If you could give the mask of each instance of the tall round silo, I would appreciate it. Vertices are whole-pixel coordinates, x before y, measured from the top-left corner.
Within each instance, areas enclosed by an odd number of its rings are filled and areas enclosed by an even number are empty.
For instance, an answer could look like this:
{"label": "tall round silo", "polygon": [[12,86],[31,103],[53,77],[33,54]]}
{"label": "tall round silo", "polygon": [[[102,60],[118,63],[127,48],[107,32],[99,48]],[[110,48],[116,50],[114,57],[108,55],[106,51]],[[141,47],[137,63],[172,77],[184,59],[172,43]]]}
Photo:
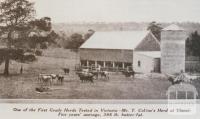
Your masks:
{"label": "tall round silo", "polygon": [[187,36],[187,35],[184,29],[174,24],[171,25],[163,29],[161,33],[161,72],[164,73],[171,74],[180,73],[181,71],[185,71],[185,43]]}

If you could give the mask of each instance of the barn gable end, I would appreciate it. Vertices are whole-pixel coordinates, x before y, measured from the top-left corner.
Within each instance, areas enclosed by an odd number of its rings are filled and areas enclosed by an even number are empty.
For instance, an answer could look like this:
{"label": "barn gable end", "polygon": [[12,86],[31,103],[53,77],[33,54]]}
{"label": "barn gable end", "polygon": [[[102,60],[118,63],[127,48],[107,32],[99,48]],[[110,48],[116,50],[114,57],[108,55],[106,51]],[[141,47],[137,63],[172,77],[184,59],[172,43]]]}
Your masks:
{"label": "barn gable end", "polygon": [[141,42],[135,49],[135,51],[160,51],[160,43],[154,35],[150,32],[149,33]]}

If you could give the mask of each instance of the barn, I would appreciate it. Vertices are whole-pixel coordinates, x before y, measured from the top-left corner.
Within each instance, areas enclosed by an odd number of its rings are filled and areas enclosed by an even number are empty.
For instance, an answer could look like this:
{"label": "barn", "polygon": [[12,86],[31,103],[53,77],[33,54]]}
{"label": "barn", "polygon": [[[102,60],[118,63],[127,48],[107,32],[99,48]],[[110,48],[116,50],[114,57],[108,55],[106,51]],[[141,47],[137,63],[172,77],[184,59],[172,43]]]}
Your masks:
{"label": "barn", "polygon": [[[100,66],[106,70],[125,70],[129,67],[131,67],[137,72],[147,73],[152,72],[159,72],[167,74],[174,74],[182,72],[180,71],[185,71],[189,68],[195,63],[192,62],[187,62],[186,50],[185,46],[188,35],[187,31],[180,27],[175,24],[172,24],[161,30],[161,39],[159,40],[149,31],[121,31],[101,32],[97,32],[83,44],[80,48],[80,62],[83,67]],[[198,62],[196,64],[200,63]]]}
{"label": "barn", "polygon": [[[130,67],[134,67],[133,63],[136,62],[140,61],[141,67],[143,62],[142,62],[138,59],[137,58],[135,62],[135,57],[138,57],[138,55],[144,55],[137,52],[158,51],[160,51],[160,44],[159,42],[153,34],[149,31],[109,31],[107,32],[95,32],[80,48],[80,62],[82,67],[90,67],[94,66],[95,67],[100,66],[105,70],[112,70],[110,71],[117,70],[124,70]],[[158,59],[161,57],[150,57],[152,58],[148,58],[153,61],[149,62],[153,62],[155,58]],[[151,69],[155,69],[153,64]],[[144,72],[151,72],[151,70],[147,71]],[[143,73],[142,69],[137,71],[142,71]]]}

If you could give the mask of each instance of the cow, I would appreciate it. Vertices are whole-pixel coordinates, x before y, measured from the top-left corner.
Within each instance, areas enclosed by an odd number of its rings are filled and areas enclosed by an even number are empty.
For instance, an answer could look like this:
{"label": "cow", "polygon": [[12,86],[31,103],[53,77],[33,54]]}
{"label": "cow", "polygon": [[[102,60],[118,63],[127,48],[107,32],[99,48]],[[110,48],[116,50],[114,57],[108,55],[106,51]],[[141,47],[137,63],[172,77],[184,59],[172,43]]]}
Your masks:
{"label": "cow", "polygon": [[135,75],[135,71],[134,70],[128,71],[130,70],[124,70],[126,71],[122,71],[122,74],[126,76],[124,77],[133,77],[133,79]]}
{"label": "cow", "polygon": [[88,82],[88,81],[92,83],[93,83],[94,75],[92,73],[86,72],[77,72],[77,73],[79,77],[82,82]]}
{"label": "cow", "polygon": [[60,83],[62,85],[64,80],[64,76],[59,74],[56,75],[58,83]]}
{"label": "cow", "polygon": [[104,77],[105,79],[109,79],[109,72],[107,71],[100,71],[99,73],[101,77]]}
{"label": "cow", "polygon": [[52,76],[48,74],[39,74],[38,79],[38,81],[46,84],[47,86],[48,82],[50,86],[52,83]]}
{"label": "cow", "polygon": [[65,75],[70,73],[70,69],[68,68],[63,68],[63,72],[64,70]]}
{"label": "cow", "polygon": [[90,71],[89,73],[93,74],[96,80],[97,78],[98,80],[99,74],[99,72],[97,71]]}
{"label": "cow", "polygon": [[57,75],[56,74],[50,74],[48,75],[52,77],[51,80],[52,85],[55,81],[56,83]]}
{"label": "cow", "polygon": [[39,74],[38,78],[38,82],[47,83],[51,84],[49,85],[53,84],[54,81],[55,83],[57,76],[56,74]]}

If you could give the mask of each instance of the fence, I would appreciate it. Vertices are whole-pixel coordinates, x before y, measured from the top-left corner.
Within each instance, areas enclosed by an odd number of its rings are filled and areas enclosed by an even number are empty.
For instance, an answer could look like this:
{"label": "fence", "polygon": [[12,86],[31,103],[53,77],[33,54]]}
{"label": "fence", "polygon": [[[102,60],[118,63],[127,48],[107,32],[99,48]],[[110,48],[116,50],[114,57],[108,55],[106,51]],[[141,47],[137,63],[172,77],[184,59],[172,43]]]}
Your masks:
{"label": "fence", "polygon": [[[101,71],[105,71],[116,72],[120,72],[124,71],[128,69],[130,70],[133,68],[131,67],[126,68],[116,67],[101,67]],[[84,66],[76,65],[75,68],[76,71],[80,71],[82,69],[97,70],[99,68],[95,66]]]}

